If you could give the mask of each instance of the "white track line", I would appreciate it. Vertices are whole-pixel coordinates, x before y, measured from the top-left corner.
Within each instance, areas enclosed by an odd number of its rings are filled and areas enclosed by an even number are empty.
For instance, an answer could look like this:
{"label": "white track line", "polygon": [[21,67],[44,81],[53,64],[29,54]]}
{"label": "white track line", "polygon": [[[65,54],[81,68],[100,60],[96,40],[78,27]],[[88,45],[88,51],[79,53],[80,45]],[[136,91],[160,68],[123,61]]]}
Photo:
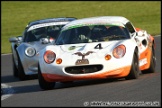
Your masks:
{"label": "white track line", "polygon": [[1,94],[1,101],[8,98],[9,97],[13,95],[14,91],[11,86],[5,84],[1,84],[1,90],[4,90],[0,92],[4,92]]}

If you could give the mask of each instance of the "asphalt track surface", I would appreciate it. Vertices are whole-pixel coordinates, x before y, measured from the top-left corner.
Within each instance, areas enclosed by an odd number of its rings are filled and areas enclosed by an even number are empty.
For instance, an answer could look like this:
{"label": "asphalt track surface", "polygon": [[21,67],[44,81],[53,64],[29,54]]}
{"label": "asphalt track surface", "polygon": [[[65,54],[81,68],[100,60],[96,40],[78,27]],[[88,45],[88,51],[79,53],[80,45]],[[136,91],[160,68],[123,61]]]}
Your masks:
{"label": "asphalt track surface", "polygon": [[156,45],[156,56],[157,60],[156,71],[155,73],[144,74],[140,74],[139,78],[134,80],[116,79],[101,79],[95,80],[77,81],[70,83],[66,84],[57,82],[53,90],[47,90],[47,91],[40,89],[37,79],[33,77],[25,81],[21,81],[17,78],[13,77],[12,72],[12,61],[11,54],[7,55],[1,55],[1,87],[3,84],[3,89],[4,93],[1,97],[1,106],[4,107],[68,107],[72,107],[97,106],[111,106],[115,105],[118,106],[122,105],[131,106],[131,105],[136,106],[161,106],[161,36],[155,37]]}

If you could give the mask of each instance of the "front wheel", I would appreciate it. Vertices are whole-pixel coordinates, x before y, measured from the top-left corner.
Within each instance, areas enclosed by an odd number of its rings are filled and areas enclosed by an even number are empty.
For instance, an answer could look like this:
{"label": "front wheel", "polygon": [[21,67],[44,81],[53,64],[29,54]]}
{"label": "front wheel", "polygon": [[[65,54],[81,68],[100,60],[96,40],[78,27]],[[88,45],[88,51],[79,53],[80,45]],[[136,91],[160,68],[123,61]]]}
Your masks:
{"label": "front wheel", "polygon": [[12,63],[13,67],[13,75],[14,77],[18,77],[18,70],[15,63],[14,58],[12,53],[12,61],[13,65]]}
{"label": "front wheel", "polygon": [[42,89],[47,90],[53,89],[54,85],[55,87],[55,82],[49,82],[45,81],[41,73],[40,67],[38,63],[38,77],[39,85]]}
{"label": "front wheel", "polygon": [[18,59],[18,76],[21,81],[22,79],[22,81],[27,79],[27,76],[25,75],[23,67],[20,59],[19,55],[17,55]]}
{"label": "front wheel", "polygon": [[128,80],[129,79],[137,79],[139,75],[140,71],[139,66],[138,54],[139,53],[135,52],[133,57],[132,64],[130,72],[127,77],[124,78]]}

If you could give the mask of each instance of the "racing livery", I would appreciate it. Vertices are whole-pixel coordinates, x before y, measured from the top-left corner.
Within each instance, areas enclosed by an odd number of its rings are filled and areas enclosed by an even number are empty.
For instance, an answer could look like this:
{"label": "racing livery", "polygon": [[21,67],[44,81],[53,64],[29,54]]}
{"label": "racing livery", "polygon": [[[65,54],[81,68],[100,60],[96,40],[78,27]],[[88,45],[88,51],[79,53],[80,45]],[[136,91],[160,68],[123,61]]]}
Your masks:
{"label": "racing livery", "polygon": [[137,79],[140,72],[144,73],[148,73],[155,72],[156,57],[155,56],[155,41],[153,37],[144,30],[134,27],[132,23],[126,18],[121,16],[101,16],[99,17],[95,17],[79,19],[71,22],[64,26],[61,31],[58,37],[53,45],[49,45],[47,46],[39,52],[38,75],[39,84],[41,88],[46,90],[49,89],[53,89],[56,82],[63,82],[70,81],[91,79],[110,78],[114,78]]}
{"label": "racing livery", "polygon": [[28,78],[26,77],[32,75],[36,75],[38,70],[38,58],[37,53],[47,45],[52,44],[55,40],[56,39],[58,34],[63,26],[71,21],[75,20],[76,18],[61,17],[59,18],[51,18],[33,21],[28,23],[28,24],[25,29],[22,36],[13,37],[8,40],[11,42],[12,55],[13,65],[13,74],[15,77],[19,77],[20,80],[24,80]]}

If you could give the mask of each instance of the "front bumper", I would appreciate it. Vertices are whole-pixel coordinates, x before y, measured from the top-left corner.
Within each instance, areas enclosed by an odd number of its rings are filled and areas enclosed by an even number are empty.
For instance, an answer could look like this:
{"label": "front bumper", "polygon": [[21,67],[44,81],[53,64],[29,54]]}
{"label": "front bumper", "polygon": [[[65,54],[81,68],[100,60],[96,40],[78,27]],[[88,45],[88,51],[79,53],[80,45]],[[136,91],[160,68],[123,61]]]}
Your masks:
{"label": "front bumper", "polygon": [[92,73],[82,74],[75,76],[77,75],[71,75],[73,74],[69,75],[60,75],[56,74],[44,73],[43,71],[42,75],[46,81],[50,82],[65,81],[72,81],[79,80],[94,79],[109,78],[116,78],[125,77],[129,74],[131,67],[132,66],[127,66],[120,68],[109,71],[98,72]]}

